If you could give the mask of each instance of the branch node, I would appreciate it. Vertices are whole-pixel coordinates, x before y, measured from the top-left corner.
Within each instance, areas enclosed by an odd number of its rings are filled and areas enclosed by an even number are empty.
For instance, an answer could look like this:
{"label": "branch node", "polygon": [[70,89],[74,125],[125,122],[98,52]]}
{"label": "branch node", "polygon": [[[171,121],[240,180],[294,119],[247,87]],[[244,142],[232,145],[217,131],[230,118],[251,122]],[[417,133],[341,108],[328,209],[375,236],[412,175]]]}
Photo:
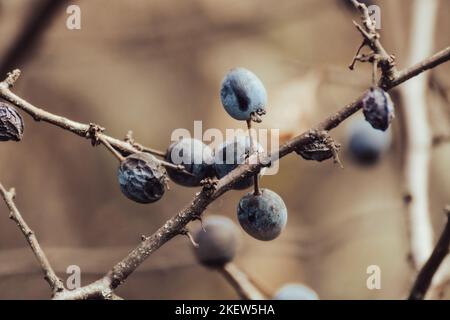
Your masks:
{"label": "branch node", "polygon": [[91,139],[91,142],[92,146],[96,146],[100,144],[99,135],[101,133],[105,131],[105,128],[100,126],[100,125],[93,123],[89,123],[89,127],[86,133],[86,137],[87,139]]}

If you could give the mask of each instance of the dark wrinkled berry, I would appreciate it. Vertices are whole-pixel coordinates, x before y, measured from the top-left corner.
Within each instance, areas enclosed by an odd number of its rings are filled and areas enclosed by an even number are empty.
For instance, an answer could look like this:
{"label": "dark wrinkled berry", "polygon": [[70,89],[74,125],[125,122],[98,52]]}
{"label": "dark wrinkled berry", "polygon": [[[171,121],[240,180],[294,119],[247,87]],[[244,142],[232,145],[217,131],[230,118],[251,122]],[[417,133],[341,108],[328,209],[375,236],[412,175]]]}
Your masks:
{"label": "dark wrinkled berry", "polygon": [[238,120],[248,120],[252,119],[252,113],[258,115],[264,115],[267,102],[267,92],[261,80],[252,72],[244,68],[235,68],[228,72],[222,83],[220,95],[223,106],[230,116]]}
{"label": "dark wrinkled berry", "polygon": [[196,257],[201,264],[210,267],[220,267],[233,260],[236,254],[239,242],[239,231],[233,221],[226,217],[215,215],[210,215],[203,222],[204,231],[201,227],[194,235],[194,240],[198,243],[198,248],[194,248]]}
{"label": "dark wrinkled berry", "polygon": [[352,158],[358,163],[364,165],[371,165],[377,162],[382,154],[389,148],[391,140],[390,132],[388,131],[382,132],[373,128],[365,121],[361,119],[351,124],[348,134],[348,150]]}
{"label": "dark wrinkled berry", "polygon": [[[250,138],[247,136],[237,136],[231,141],[225,142],[218,147],[215,153],[215,161],[214,168],[219,179],[223,177],[233,170],[239,165],[245,162],[250,152],[251,147],[250,144]],[[248,177],[233,185],[233,189],[242,190],[240,189],[245,189],[253,185],[254,179],[253,177]],[[262,152],[262,147],[259,145],[256,146],[258,152]]]}
{"label": "dark wrinkled berry", "polygon": [[310,288],[302,284],[298,284],[292,283],[294,284],[289,284],[285,285],[277,291],[274,297],[274,300],[320,300],[316,292]]}
{"label": "dark wrinkled berry", "polygon": [[23,120],[21,116],[14,107],[3,102],[0,102],[0,141],[19,141],[22,139],[24,130],[24,124]]}
{"label": "dark wrinkled berry", "polygon": [[285,227],[287,222],[287,209],[281,197],[274,192],[268,189],[261,189],[259,194],[249,193],[240,200],[237,210],[238,219],[243,229],[251,236],[259,240],[267,241],[272,240],[279,236],[282,231]]}
{"label": "dark wrinkled berry", "polygon": [[140,153],[131,154],[122,161],[118,170],[118,179],[122,193],[130,199],[139,203],[151,203],[160,199],[164,194],[166,186],[166,170],[156,158],[150,154],[142,152]]}
{"label": "dark wrinkled berry", "polygon": [[363,105],[363,113],[367,121],[371,124],[373,128],[378,129],[384,131],[388,128],[391,122],[394,118],[394,108],[393,103],[388,93],[382,89],[378,87],[372,87],[365,95],[362,101]]}
{"label": "dark wrinkled berry", "polygon": [[213,174],[213,167],[214,159],[212,150],[202,142],[196,139],[185,138],[173,143],[169,147],[166,154],[166,160],[177,165],[183,165],[186,171],[193,175],[190,175],[183,172],[171,168],[167,168],[168,176],[175,182],[184,186],[199,186],[201,181],[207,177],[211,177]]}
{"label": "dark wrinkled berry", "polygon": [[[315,136],[313,141],[305,145],[303,145],[295,149],[296,153],[303,157],[306,160],[312,160],[320,162],[334,157],[336,151],[339,149],[340,145],[336,144],[331,141],[328,141],[329,138],[325,136]],[[333,150],[333,145],[335,146],[335,150]]]}

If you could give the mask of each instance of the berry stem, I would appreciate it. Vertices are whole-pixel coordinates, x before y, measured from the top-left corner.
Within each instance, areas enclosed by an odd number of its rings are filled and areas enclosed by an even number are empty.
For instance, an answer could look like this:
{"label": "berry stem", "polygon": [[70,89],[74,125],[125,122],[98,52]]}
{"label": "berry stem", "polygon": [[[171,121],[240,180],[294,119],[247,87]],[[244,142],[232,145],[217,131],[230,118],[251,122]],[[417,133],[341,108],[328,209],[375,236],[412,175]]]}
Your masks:
{"label": "berry stem", "polygon": [[124,157],[115,149],[111,145],[101,134],[98,134],[96,138],[120,161],[121,162],[126,158]]}
{"label": "berry stem", "polygon": [[141,148],[143,152],[146,152],[151,154],[157,156],[164,158],[166,156],[166,152],[162,151],[147,147],[143,146],[139,144],[135,143],[133,146]]}
{"label": "berry stem", "polygon": [[372,63],[372,87],[376,87],[377,85],[377,73],[378,63],[378,59],[375,57]]}
{"label": "berry stem", "polygon": [[166,152],[152,148],[148,147],[146,147],[136,142],[135,141],[133,135],[133,131],[129,130],[127,134],[126,133],[125,141],[135,148],[143,152],[149,153],[155,156],[162,157],[163,159],[166,155]]}
{"label": "berry stem", "polygon": [[[252,120],[250,119],[246,121],[247,123],[248,132],[250,141],[250,155],[252,155],[256,150],[257,156],[258,161],[259,155],[257,151],[255,146],[253,137],[252,132]],[[259,188],[259,184],[258,173],[255,173],[254,176],[254,194],[256,195],[260,195],[261,193]]]}
{"label": "berry stem", "polygon": [[182,172],[186,174],[192,176],[196,176],[186,170],[183,165],[176,165],[172,163],[168,162],[164,160],[158,159],[159,162],[165,167],[171,168],[180,172]]}

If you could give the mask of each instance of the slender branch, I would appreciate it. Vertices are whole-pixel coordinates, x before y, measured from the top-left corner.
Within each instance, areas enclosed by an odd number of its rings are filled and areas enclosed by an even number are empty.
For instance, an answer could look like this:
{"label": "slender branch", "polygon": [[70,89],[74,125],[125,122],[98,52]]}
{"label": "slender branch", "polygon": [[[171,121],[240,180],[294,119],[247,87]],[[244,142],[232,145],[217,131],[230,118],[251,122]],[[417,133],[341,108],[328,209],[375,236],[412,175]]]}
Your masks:
{"label": "slender branch", "polygon": [[241,298],[245,300],[264,300],[265,298],[263,294],[255,287],[246,274],[239,269],[234,263],[228,263],[222,267],[218,269],[233,287]]}
{"label": "slender branch", "polygon": [[[8,74],[7,78],[2,82],[0,84],[0,97],[10,102],[30,115],[37,121],[43,121],[51,124],[73,133],[81,137],[92,140],[93,139],[107,142],[124,156],[139,152],[144,152],[155,153],[155,150],[148,148],[134,142],[122,141],[116,138],[111,137],[101,132],[105,129],[91,123],[87,124],[74,121],[64,117],[53,114],[35,106],[13,93],[10,89],[18,79],[21,73],[20,70],[16,69]],[[186,171],[182,165],[175,165],[163,160],[159,160],[162,165],[186,173],[184,174],[192,175],[190,172]],[[98,130],[99,127],[103,130]]]}
{"label": "slender branch", "polygon": [[50,286],[52,290],[53,296],[57,295],[60,292],[64,291],[64,287],[62,282],[53,269],[49,262],[36,237],[34,233],[27,224],[21,215],[14,202],[15,193],[14,189],[7,191],[0,182],[0,192],[6,204],[10,211],[10,217],[18,226],[25,237],[39,263],[44,274],[44,277]]}
{"label": "slender branch", "polygon": [[408,300],[423,300],[432,282],[433,277],[437,271],[439,267],[449,252],[450,242],[450,207],[447,207],[446,210],[447,218],[447,222],[437,243],[431,255],[423,266],[418,275],[409,296]]}
{"label": "slender branch", "polygon": [[407,68],[401,71],[396,78],[391,81],[390,86],[394,87],[418,75],[423,72],[433,68],[449,60],[450,54],[450,46],[423,60],[419,63],[409,68]]}
{"label": "slender branch", "polygon": [[[114,289],[124,282],[129,275],[154,252],[182,231],[189,222],[198,219],[210,203],[214,201],[226,192],[231,189],[232,185],[237,182],[252,176],[268,163],[272,163],[294,151],[297,148],[311,142],[311,132],[316,131],[330,130],[334,128],[361,108],[362,95],[353,102],[344,107],[334,114],[330,116],[320,123],[314,128],[289,140],[276,150],[270,155],[253,164],[245,163],[240,165],[224,177],[217,181],[212,190],[211,187],[204,187],[201,192],[196,195],[190,204],[169,220],[153,234],[145,239],[123,259],[119,262],[102,278],[101,285],[96,284],[92,284],[74,291],[61,293],[57,298],[62,299],[73,299],[88,298],[99,294],[99,290]],[[422,63],[410,68],[411,72],[416,72],[418,69],[423,71],[429,69]],[[408,78],[404,76],[402,81],[394,81],[395,84],[386,84],[386,89],[390,89],[400,84]],[[427,59],[428,63],[436,64],[433,59]],[[450,54],[445,61],[440,59],[441,63],[450,60]]]}
{"label": "slender branch", "polygon": [[165,158],[166,154],[166,152],[159,150],[147,147],[144,146],[136,142],[135,141],[133,135],[133,131],[129,130],[124,140],[140,151],[149,153],[159,157]]}
{"label": "slender branch", "polygon": [[[395,66],[395,57],[387,52],[379,40],[380,36],[377,31],[375,23],[370,16],[369,11],[366,5],[355,0],[350,0],[354,6],[361,14],[361,19],[363,23],[363,27],[354,21],[355,26],[361,34],[363,38],[363,43],[358,49],[350,66],[352,70],[356,60],[357,61],[368,62],[373,62],[377,61],[377,66],[381,68],[382,74],[380,85],[384,87],[397,78],[397,70]],[[374,52],[369,55],[360,55],[359,53],[364,45],[366,45]]]}

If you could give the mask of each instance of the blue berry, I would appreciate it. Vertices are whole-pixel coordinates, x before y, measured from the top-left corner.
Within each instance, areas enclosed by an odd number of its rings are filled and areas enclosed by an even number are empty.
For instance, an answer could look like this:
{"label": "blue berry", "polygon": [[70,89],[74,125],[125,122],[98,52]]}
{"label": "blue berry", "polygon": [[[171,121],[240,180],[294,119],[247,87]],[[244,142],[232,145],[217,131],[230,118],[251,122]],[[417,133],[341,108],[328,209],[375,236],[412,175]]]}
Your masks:
{"label": "blue berry", "polygon": [[389,125],[394,118],[394,108],[393,103],[388,93],[382,89],[378,87],[372,87],[365,95],[362,101],[363,107],[363,112],[366,119],[372,126],[373,128],[378,129],[384,131],[389,127]]}
{"label": "blue berry", "polygon": [[220,267],[233,260],[236,254],[239,242],[239,231],[234,222],[227,217],[215,215],[211,215],[206,218],[203,223],[203,229],[199,229],[194,235],[194,240],[198,243],[199,247],[194,249],[196,257],[201,264],[210,267]]}
{"label": "blue berry", "polygon": [[390,131],[383,132],[372,128],[366,121],[360,120],[351,124],[348,135],[349,135],[348,142],[348,150],[353,159],[357,162],[364,165],[370,165],[376,163],[384,152],[389,148],[391,141]]}
{"label": "blue berry", "polygon": [[123,160],[118,169],[118,178],[121,190],[124,195],[130,199],[139,203],[151,203],[157,201],[164,195],[166,186],[166,170],[155,157],[148,153],[141,152],[130,155]]}
{"label": "blue berry", "polygon": [[237,210],[238,219],[243,229],[251,236],[259,240],[267,241],[272,240],[279,236],[282,231],[285,227],[287,222],[287,209],[281,197],[274,192],[268,189],[261,189],[259,195],[252,192],[244,196],[240,201]]}
{"label": "blue berry", "polygon": [[190,175],[180,171],[171,168],[167,168],[168,176],[175,182],[181,185],[191,187],[199,186],[201,181],[207,177],[212,176],[214,159],[212,150],[202,142],[196,139],[184,138],[171,144],[168,149],[166,155],[166,160],[177,165],[183,165],[186,171],[193,175]]}
{"label": "blue berry", "polygon": [[250,71],[244,68],[236,68],[229,71],[222,82],[220,95],[223,106],[230,116],[237,120],[248,120],[252,119],[258,122],[259,116],[264,115],[267,102],[267,92],[261,80],[254,74]]}
{"label": "blue berry", "polygon": [[317,293],[308,287],[302,284],[296,284],[292,283],[294,284],[289,284],[285,285],[277,291],[274,297],[274,300],[319,300]]}
{"label": "blue berry", "polygon": [[[232,141],[228,141],[221,144],[217,149],[215,153],[215,161],[214,168],[219,179],[223,177],[233,170],[239,165],[245,162],[251,150],[250,139],[248,136],[236,136]],[[240,189],[245,189],[253,185],[254,180],[252,176],[251,176],[233,185],[233,189],[242,190]],[[262,152],[262,147],[258,144],[256,147],[258,152]]]}
{"label": "blue berry", "polygon": [[3,102],[0,102],[0,141],[19,141],[22,139],[24,128],[24,123],[22,118],[15,108]]}

